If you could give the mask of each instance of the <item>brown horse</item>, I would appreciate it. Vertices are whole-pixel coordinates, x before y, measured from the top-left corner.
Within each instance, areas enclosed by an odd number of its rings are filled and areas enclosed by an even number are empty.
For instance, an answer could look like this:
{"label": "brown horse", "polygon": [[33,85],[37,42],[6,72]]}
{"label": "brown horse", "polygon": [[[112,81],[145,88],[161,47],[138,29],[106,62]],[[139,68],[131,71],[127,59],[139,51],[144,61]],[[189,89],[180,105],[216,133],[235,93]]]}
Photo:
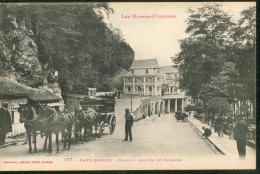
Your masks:
{"label": "brown horse", "polygon": [[46,137],[44,145],[45,150],[47,146],[47,140],[49,137],[49,145],[48,150],[50,154],[52,151],[52,133],[55,133],[56,137],[56,151],[58,154],[59,150],[59,139],[58,141],[59,136],[59,132],[63,132],[63,135],[65,135],[64,148],[66,148],[66,144],[68,141],[68,149],[70,148],[71,142],[71,135],[72,127],[74,123],[74,119],[72,115],[68,112],[58,113],[55,109],[50,107],[46,105],[40,105],[38,108],[38,114],[39,112],[38,118],[41,124],[45,125],[46,131]]}
{"label": "brown horse", "polygon": [[90,129],[91,131],[91,136],[92,134],[92,128],[93,124],[95,127],[95,131],[97,134],[97,114],[95,110],[91,108],[88,108],[86,111],[82,109],[80,110],[75,109],[75,118],[76,120],[75,129],[77,133],[75,135],[76,138],[78,138],[78,133],[80,134],[79,139],[82,143],[82,128],[84,128],[84,141],[86,141],[86,135],[87,129]]}
{"label": "brown horse", "polygon": [[38,152],[37,151],[36,142],[37,144],[36,139],[37,131],[45,132],[44,124],[43,126],[39,121],[35,110],[34,107],[30,106],[29,104],[23,105],[18,104],[20,105],[18,111],[20,114],[20,120],[19,118],[20,123],[24,123],[25,129],[26,129],[26,133],[28,138],[29,147],[29,151],[27,152],[31,153],[32,149],[31,144],[31,137],[33,134],[34,149],[34,153]]}

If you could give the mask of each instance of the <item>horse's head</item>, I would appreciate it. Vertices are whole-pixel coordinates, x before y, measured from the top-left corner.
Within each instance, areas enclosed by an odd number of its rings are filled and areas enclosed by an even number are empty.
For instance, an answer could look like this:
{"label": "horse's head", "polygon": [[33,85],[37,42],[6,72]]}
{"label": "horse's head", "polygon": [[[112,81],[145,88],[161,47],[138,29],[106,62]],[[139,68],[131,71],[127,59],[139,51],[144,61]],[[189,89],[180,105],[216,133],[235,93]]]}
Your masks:
{"label": "horse's head", "polygon": [[84,117],[85,111],[82,109],[79,110],[75,109],[75,119],[78,121],[83,119]]}
{"label": "horse's head", "polygon": [[35,112],[32,106],[28,105],[29,104],[21,105],[19,103],[20,108],[19,106],[18,112],[20,113],[20,117],[19,119],[20,123],[22,123],[26,121],[27,120],[32,120],[36,118],[37,117]]}
{"label": "horse's head", "polygon": [[81,111],[82,110],[75,109],[75,114],[74,115],[76,120],[79,120],[80,115]]}

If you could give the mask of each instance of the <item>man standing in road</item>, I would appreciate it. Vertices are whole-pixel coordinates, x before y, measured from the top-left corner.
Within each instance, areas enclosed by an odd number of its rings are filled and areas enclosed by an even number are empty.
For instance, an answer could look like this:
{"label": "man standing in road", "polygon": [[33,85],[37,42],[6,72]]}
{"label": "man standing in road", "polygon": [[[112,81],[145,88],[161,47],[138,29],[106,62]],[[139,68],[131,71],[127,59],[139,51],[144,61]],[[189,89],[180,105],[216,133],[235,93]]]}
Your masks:
{"label": "man standing in road", "polygon": [[133,117],[129,112],[129,108],[126,108],[125,111],[126,112],[125,117],[125,139],[122,141],[128,141],[128,136],[129,134],[130,142],[132,142],[132,133],[131,129],[133,125]]}
{"label": "man standing in road", "polygon": [[238,122],[234,128],[234,138],[237,142],[237,148],[239,155],[240,159],[245,159],[246,153],[246,138],[248,131],[249,133],[248,125],[245,119],[244,120],[242,116],[239,116],[238,118]]}
{"label": "man standing in road", "polygon": [[12,124],[10,114],[8,110],[8,105],[7,103],[3,103],[2,106],[2,108],[0,108],[0,121],[1,119],[0,124],[0,145],[4,145],[6,136],[7,133],[12,132]]}

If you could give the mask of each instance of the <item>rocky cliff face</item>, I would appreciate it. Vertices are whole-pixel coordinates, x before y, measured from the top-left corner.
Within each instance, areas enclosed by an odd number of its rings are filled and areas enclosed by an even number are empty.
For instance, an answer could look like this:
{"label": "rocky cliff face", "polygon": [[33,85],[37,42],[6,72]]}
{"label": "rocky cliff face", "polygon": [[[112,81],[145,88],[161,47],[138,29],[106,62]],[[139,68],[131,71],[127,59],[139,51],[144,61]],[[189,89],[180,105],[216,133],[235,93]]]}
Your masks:
{"label": "rocky cliff face", "polygon": [[60,90],[56,89],[60,87],[54,79],[54,70],[50,69],[47,65],[43,65],[38,58],[38,49],[36,44],[33,39],[34,33],[26,26],[24,21],[17,22],[15,16],[8,15],[7,17],[5,29],[0,31],[0,76],[5,77],[9,77],[16,80],[20,83],[22,83],[32,87],[38,87],[42,86],[47,89],[51,90],[53,93],[52,86],[54,86],[56,92],[60,93]]}

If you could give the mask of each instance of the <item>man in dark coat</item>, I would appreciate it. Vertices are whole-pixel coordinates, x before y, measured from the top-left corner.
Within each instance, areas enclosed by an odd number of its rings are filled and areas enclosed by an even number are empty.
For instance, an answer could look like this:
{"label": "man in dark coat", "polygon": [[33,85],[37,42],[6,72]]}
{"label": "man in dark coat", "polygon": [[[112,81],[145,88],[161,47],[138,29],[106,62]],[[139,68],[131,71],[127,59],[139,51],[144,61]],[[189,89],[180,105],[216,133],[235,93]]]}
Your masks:
{"label": "man in dark coat", "polygon": [[240,159],[245,159],[246,153],[246,137],[249,131],[247,122],[244,120],[242,116],[238,117],[238,122],[234,128],[234,138],[237,142],[237,148],[239,155]]}
{"label": "man in dark coat", "polygon": [[125,117],[125,139],[122,141],[128,141],[128,136],[129,134],[130,142],[132,142],[132,133],[131,129],[133,125],[133,117],[129,112],[129,108],[126,108],[125,111],[126,112]]}
{"label": "man in dark coat", "polygon": [[215,121],[215,130],[218,134],[219,137],[223,137],[223,131],[222,133],[223,129],[223,120],[222,116],[218,115],[218,116]]}
{"label": "man in dark coat", "polygon": [[0,108],[0,120],[1,118],[0,123],[0,143],[2,146],[5,142],[6,134],[10,132],[12,132],[12,125],[11,118],[10,114],[8,110],[8,105],[7,103],[3,103],[2,106],[2,108]]}

